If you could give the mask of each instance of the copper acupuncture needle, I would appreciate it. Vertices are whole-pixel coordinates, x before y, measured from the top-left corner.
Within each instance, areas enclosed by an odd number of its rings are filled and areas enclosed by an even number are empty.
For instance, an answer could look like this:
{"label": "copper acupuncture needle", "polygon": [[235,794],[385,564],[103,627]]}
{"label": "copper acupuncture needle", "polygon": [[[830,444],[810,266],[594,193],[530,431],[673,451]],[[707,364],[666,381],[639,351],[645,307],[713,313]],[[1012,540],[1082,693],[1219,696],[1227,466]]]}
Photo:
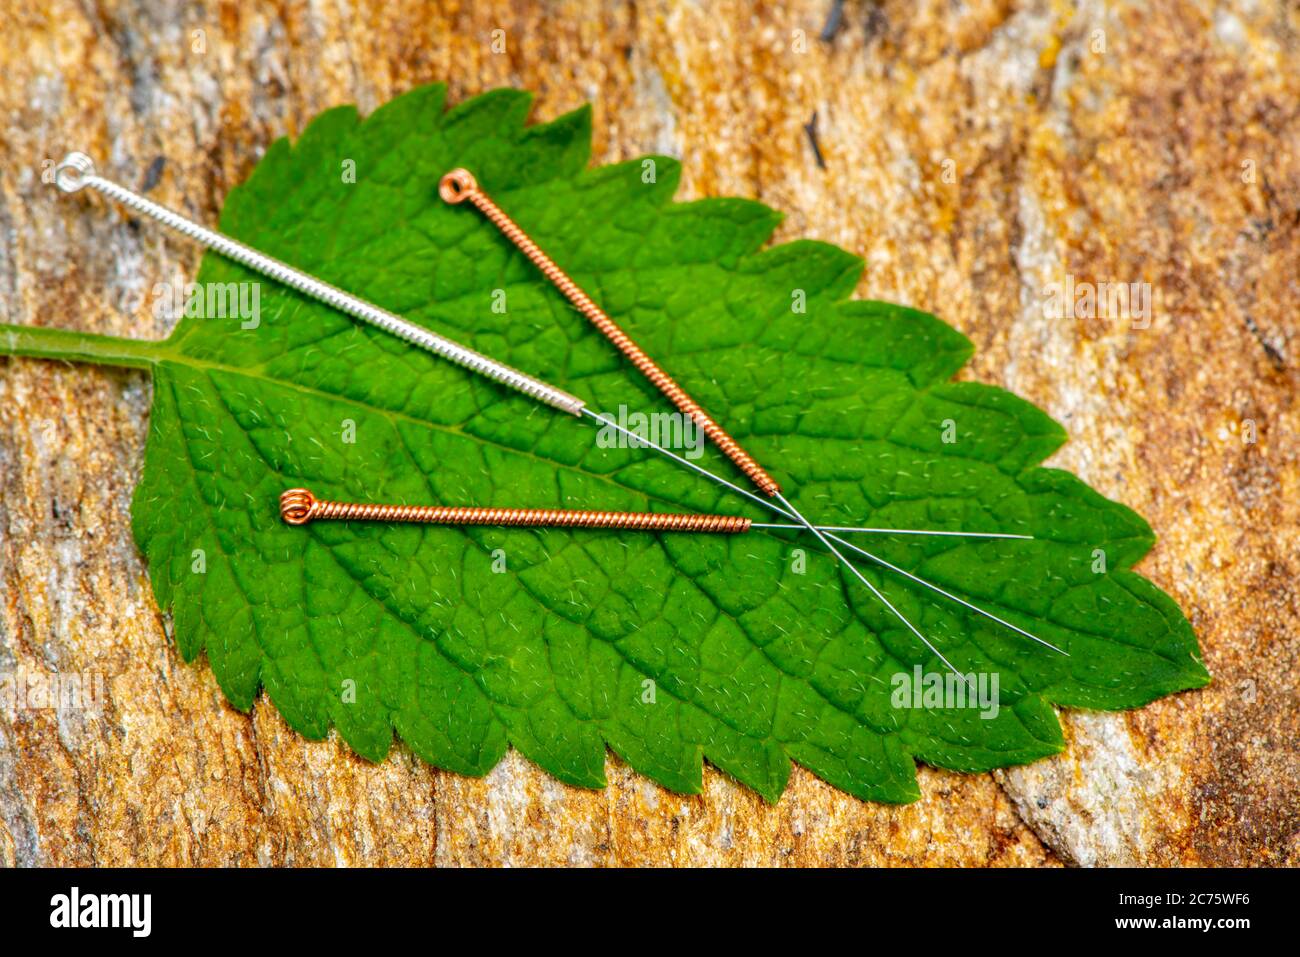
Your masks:
{"label": "copper acupuncture needle", "polygon": [[532,262],[537,269],[662,393],[684,414],[693,419],[718,447],[748,476],[755,486],[781,503],[782,511],[812,533],[853,576],[955,674],[966,678],[921,631],[889,601],[887,597],[840,552],[827,534],[813,525],[782,493],[779,486],[761,466],[664,370],[575,282],[479,184],[471,172],[458,167],[445,174],[439,182],[439,196],[452,206],[468,201]]}
{"label": "copper acupuncture needle", "polygon": [[[758,523],[744,517],[701,513],[667,513],[529,508],[397,505],[343,502],[317,499],[308,489],[296,488],[282,493],[280,500],[282,518],[289,524],[303,524],[316,520],[353,520],[454,525],[493,525],[521,527],[594,528],[620,530],[742,533],[753,529],[800,530],[805,526],[792,523]],[[857,530],[823,525],[822,530]]]}
{"label": "copper acupuncture needle", "polygon": [[393,522],[447,525],[624,530],[655,532],[683,532],[736,534],[748,531],[753,523],[747,518],[729,515],[525,508],[402,505],[343,502],[317,499],[309,489],[295,488],[285,491],[280,498],[281,517],[287,524],[300,525],[319,520]]}
{"label": "copper acupuncture needle", "polygon": [[[55,170],[55,185],[68,195],[88,188],[137,212],[250,269],[358,319],[546,405],[576,416],[589,418],[628,437],[632,446],[649,448],[689,470],[791,520],[796,517],[770,501],[625,428],[617,422],[590,409],[583,400],[407,320],[220,233],[209,229],[95,172],[94,162],[83,152],[71,152]],[[835,542],[946,597],[983,616],[1065,655],[1061,649],[1004,619],[886,561],[833,534]],[[977,532],[942,532],[967,537],[1030,537]],[[934,534],[924,530],[864,529],[883,533]]]}
{"label": "copper acupuncture needle", "polygon": [[[738,534],[756,528],[794,530],[805,526],[785,523],[757,523],[743,517],[726,515],[521,508],[405,505],[343,502],[317,499],[308,489],[296,488],[285,491],[280,498],[281,517],[288,524],[301,525],[320,520],[395,522],[446,525],[589,529]],[[904,570],[886,563],[887,567],[927,585]],[[954,600],[974,608],[963,600],[939,590]]]}
{"label": "copper acupuncture needle", "polygon": [[444,175],[439,183],[439,194],[446,203],[453,204],[469,201],[511,241],[582,314],[662,393],[685,415],[694,421],[709,438],[763,492],[776,496],[780,491],[779,484],[706,411],[577,285],[478,184],[474,176],[465,168],[457,168]]}
{"label": "copper acupuncture needle", "polygon": [[[290,524],[297,525],[316,520],[403,522],[448,525],[496,525],[514,527],[594,528],[616,530],[743,533],[752,529],[801,530],[805,527],[794,523],[762,523],[738,516],[698,513],[657,513],[618,511],[452,506],[430,506],[342,502],[318,499],[308,489],[294,488],[282,493],[280,501],[282,519]],[[823,530],[838,529],[834,526],[822,526]]]}
{"label": "copper acupuncture needle", "polygon": [[[317,499],[309,489],[293,488],[282,493],[280,501],[281,519],[290,525],[303,525],[320,520],[392,522],[443,525],[586,529],[735,534],[747,532],[754,524],[747,518],[727,515],[523,508],[442,506],[344,502]],[[935,654],[964,681],[969,681],[936,649],[932,648]],[[761,527],[790,529],[804,527],[799,525],[766,524]],[[882,601],[906,623],[911,625],[882,595]]]}

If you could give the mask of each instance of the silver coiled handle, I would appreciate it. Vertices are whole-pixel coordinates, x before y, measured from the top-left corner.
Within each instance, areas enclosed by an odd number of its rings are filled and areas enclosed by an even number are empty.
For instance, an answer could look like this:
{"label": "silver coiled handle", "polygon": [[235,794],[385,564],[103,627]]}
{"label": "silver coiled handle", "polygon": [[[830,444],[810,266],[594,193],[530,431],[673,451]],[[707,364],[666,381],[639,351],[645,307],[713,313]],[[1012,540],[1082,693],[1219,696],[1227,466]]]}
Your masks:
{"label": "silver coiled handle", "polygon": [[505,386],[575,416],[581,416],[586,403],[577,397],[413,323],[220,233],[199,224],[95,173],[93,161],[83,152],[71,152],[55,170],[55,184],[66,193],[74,193],[84,188],[92,189],[158,222],[227,258],[358,319]]}

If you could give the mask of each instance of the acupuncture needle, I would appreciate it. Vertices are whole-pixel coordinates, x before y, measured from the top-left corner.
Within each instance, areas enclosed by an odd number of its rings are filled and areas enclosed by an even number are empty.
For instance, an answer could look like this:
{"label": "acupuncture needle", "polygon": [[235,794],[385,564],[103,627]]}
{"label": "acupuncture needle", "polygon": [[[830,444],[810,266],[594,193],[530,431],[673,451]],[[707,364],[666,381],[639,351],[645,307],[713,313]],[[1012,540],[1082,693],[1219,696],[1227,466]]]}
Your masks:
{"label": "acupuncture needle", "polygon": [[783,512],[817,537],[839,562],[846,568],[955,674],[962,675],[926,636],[889,602],[885,595],[842,555],[827,535],[791,504],[765,469],[750,455],[652,358],[579,286],[479,184],[471,171],[458,167],[443,175],[439,184],[439,196],[451,206],[468,201],[551,282],[587,320],[647,378],[680,412],[696,422],[717,447],[747,475],[756,487],[781,503]]}
{"label": "acupuncture needle", "polygon": [[[595,529],[658,532],[696,532],[743,533],[753,529],[776,530],[804,530],[804,526],[796,523],[762,523],[740,516],[704,513],[666,513],[623,511],[394,504],[343,502],[318,499],[309,489],[295,488],[283,492],[280,499],[282,518],[291,525],[320,520],[395,522],[447,525],[494,525],[506,527]],[[824,530],[844,530],[837,526],[819,526]]]}
{"label": "acupuncture needle", "polygon": [[527,233],[480,187],[472,173],[461,167],[444,174],[439,183],[439,195],[449,206],[468,201],[535,265],[538,269],[640,372],[686,416],[695,422],[716,446],[765,493],[775,496],[781,491],[779,485],[753,457],[714,419],[685,390],[591,299],[567,273],[529,237]]}
{"label": "acupuncture needle", "polygon": [[[320,520],[417,523],[450,526],[489,526],[527,528],[574,528],[578,529],[739,534],[755,528],[793,530],[805,528],[797,524],[757,523],[740,516],[692,513],[649,513],[645,512],[395,504],[344,502],[318,499],[308,488],[295,488],[284,491],[280,498],[281,518],[290,525],[303,525]],[[884,563],[888,567],[911,578],[916,577],[900,568]],[[941,593],[970,607],[965,601],[940,589]]]}
{"label": "acupuncture needle", "polygon": [[[242,265],[384,331],[542,403],[572,415],[589,417],[629,437],[636,445],[650,448],[708,479],[730,489],[787,518],[795,518],[791,513],[631,431],[587,407],[584,400],[408,321],[220,233],[207,228],[123,186],[96,174],[92,159],[82,152],[71,152],[56,168],[55,182],[59,189],[70,194],[88,187]],[[909,572],[906,577],[1065,655],[1061,649]],[[903,571],[832,534],[836,542],[887,568]],[[1002,537],[1002,533],[958,533],[971,537]]]}

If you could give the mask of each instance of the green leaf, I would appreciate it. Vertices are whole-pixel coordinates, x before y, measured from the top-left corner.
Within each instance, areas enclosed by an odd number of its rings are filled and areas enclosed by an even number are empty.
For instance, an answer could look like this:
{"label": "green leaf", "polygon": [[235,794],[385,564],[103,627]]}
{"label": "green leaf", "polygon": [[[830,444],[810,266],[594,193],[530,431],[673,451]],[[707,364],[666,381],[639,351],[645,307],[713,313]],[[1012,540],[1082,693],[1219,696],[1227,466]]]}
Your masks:
{"label": "green leaf", "polygon": [[[229,701],[248,710],[262,687],[290,724],[310,739],[336,729],[357,752],[380,761],[397,733],[424,761],[468,775],[488,772],[511,745],[564,782],[601,787],[607,746],[652,779],[681,792],[700,790],[702,757],[775,801],[794,761],[861,798],[906,802],[918,797],[914,760],[969,772],[1035,760],[1064,746],[1053,706],[1124,709],[1209,681],[1189,624],[1170,598],[1129,569],[1155,540],[1144,520],[1063,472],[1036,467],[1066,436],[1043,412],[999,388],[945,381],[970,357],[970,342],[931,315],[884,303],[849,300],[862,264],[842,249],[809,241],[762,249],[779,217],[761,204],[732,198],[673,204],[679,164],[664,156],[588,170],[589,110],[528,127],[529,96],[509,90],[484,94],[444,113],[443,86],[407,93],[362,121],[350,107],[322,113],[293,146],[281,139],[226,201],[220,228],[272,255],[589,399],[598,410],[668,411],[668,407],[475,211],[438,200],[438,176],[461,164],[787,486],[792,502],[823,523],[1031,532],[1034,542],[873,537],[867,547],[1069,650],[1066,658],[863,562],[863,570],[963,671],[999,674],[1001,707],[991,720],[972,709],[894,707],[894,675],[943,671],[934,657],[806,535],[759,532],[733,537],[337,524],[286,527],[276,511],[280,492],[301,484],[325,498],[416,503],[718,511],[762,517],[750,504],[641,450],[600,448],[591,424],[550,411],[270,282],[260,284],[261,325],[245,330],[238,319],[185,318],[166,342],[153,344],[6,326],[0,344],[8,353],[149,366],[155,402],[143,471],[132,506],[134,531],[185,659],[204,652]],[[199,283],[256,282],[253,273],[208,254]],[[732,477],[735,470],[709,447],[700,463]],[[794,289],[806,295],[806,314],[792,312]],[[505,290],[506,312],[493,312],[494,290]]]}

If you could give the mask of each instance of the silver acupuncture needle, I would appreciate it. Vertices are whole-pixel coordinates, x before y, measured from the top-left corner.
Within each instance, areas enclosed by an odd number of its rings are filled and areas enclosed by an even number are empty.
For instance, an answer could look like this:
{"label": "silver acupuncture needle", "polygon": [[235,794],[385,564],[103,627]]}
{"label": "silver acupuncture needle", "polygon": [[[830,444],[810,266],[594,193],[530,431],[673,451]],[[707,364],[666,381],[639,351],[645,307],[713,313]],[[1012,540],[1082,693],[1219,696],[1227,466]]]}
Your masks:
{"label": "silver acupuncture needle", "polygon": [[[788,511],[647,440],[592,410],[579,398],[408,321],[217,232],[200,225],[120,185],[95,174],[92,160],[81,152],[70,153],[56,169],[56,185],[67,194],[89,187],[233,260],[339,310],[548,405],[574,415],[591,417],[723,486],[729,488],[788,518],[800,520],[800,527],[813,527],[792,510]],[[834,541],[1050,648],[1060,649],[978,607],[831,534]],[[884,603],[913,632],[920,635],[908,620],[881,596]],[[821,535],[817,535],[844,565],[850,564]],[[922,635],[922,639],[955,673],[960,674]],[[973,537],[1000,537],[1000,533],[966,533]]]}

